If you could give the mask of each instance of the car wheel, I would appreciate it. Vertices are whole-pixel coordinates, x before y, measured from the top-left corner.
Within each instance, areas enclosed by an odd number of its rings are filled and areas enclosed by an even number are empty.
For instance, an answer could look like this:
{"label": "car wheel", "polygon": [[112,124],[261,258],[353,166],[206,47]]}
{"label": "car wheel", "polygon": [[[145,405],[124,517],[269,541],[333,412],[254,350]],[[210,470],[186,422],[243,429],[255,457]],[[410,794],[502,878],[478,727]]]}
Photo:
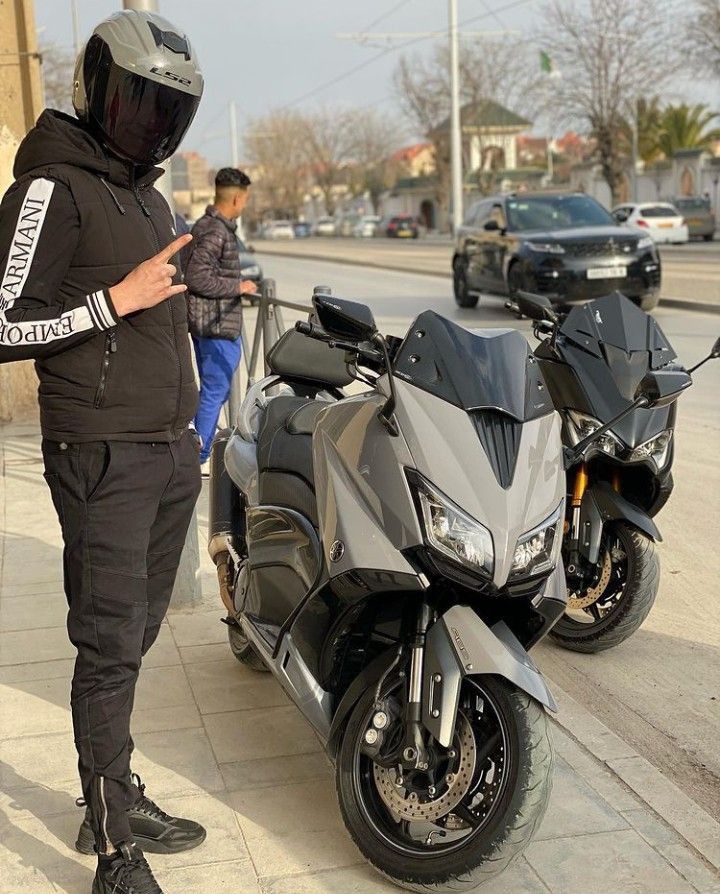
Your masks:
{"label": "car wheel", "polygon": [[509,297],[513,300],[516,298],[518,291],[535,292],[537,288],[535,278],[530,274],[523,272],[520,263],[516,261],[511,266],[508,271],[507,278],[507,289]]}
{"label": "car wheel", "polygon": [[652,294],[646,294],[637,299],[636,302],[641,309],[647,312],[654,309],[659,304],[660,298],[659,292]]}
{"label": "car wheel", "polygon": [[715,234],[705,234],[703,237],[704,240],[708,242],[713,241],[714,235]]}
{"label": "car wheel", "polygon": [[464,308],[475,308],[480,297],[476,294],[471,294],[469,290],[467,279],[467,260],[461,257],[455,259],[453,266],[453,283],[455,299],[458,306]]}

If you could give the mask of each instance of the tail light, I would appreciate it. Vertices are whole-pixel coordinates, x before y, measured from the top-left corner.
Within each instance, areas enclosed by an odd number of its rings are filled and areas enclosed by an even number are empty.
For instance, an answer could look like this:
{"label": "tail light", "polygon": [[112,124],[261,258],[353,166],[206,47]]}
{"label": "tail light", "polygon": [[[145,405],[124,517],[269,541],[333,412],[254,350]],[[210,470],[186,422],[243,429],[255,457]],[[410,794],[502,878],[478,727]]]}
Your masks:
{"label": "tail light", "polygon": [[636,222],[637,225],[641,227],[647,228],[648,226],[648,222],[643,219],[638,219]]}

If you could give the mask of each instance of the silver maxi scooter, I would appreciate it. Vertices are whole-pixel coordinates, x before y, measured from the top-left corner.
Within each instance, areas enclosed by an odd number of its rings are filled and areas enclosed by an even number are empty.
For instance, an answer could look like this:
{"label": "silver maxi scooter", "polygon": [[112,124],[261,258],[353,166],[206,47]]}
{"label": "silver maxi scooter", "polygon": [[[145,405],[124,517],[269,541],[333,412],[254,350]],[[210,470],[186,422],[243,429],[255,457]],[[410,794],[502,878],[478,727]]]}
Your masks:
{"label": "silver maxi scooter", "polygon": [[[365,857],[395,884],[417,891],[471,889],[496,875],[527,846],[545,811],[551,785],[553,754],[545,708],[555,709],[552,695],[527,653],[563,613],[567,594],[559,561],[566,486],[559,423],[526,338],[514,330],[469,331],[430,311],[419,314],[403,340],[380,336],[367,306],[337,299],[321,288],[315,290],[312,320],[285,334],[267,354],[271,375],[250,388],[233,431],[227,431],[214,443],[211,478],[210,551],[217,566],[233,654],[252,668],[270,670],[313,727],[335,763],[337,790],[345,825]],[[341,390],[356,380],[366,384],[364,392],[348,396]]]}

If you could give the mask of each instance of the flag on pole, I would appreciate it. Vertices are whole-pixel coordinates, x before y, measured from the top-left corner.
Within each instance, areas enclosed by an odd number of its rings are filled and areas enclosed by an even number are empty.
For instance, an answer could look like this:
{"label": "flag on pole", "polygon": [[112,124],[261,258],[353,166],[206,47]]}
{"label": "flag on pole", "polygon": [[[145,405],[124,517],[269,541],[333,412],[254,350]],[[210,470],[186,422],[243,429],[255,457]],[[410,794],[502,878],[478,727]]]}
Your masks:
{"label": "flag on pole", "polygon": [[548,74],[552,74],[553,70],[553,65],[552,60],[546,51],[540,50],[540,67],[542,72]]}

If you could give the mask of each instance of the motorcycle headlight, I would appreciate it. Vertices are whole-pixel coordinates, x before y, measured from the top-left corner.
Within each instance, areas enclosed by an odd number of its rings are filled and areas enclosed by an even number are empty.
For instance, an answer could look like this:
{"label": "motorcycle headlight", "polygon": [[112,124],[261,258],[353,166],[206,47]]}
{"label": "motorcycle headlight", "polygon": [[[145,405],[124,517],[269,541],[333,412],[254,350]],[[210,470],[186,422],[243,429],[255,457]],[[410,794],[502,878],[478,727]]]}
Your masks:
{"label": "motorcycle headlight", "polygon": [[553,514],[538,526],[518,539],[510,572],[510,577],[528,577],[552,569],[557,563],[562,541],[561,529],[562,525],[563,503]]}
{"label": "motorcycle headlight", "polygon": [[[577,445],[580,441],[600,428],[602,423],[594,417],[575,410],[568,410],[566,418],[568,432],[572,446]],[[612,432],[607,432],[594,443],[593,447],[602,451],[611,456],[615,456],[623,449],[623,445]]]}
{"label": "motorcycle headlight", "polygon": [[638,461],[650,458],[654,460],[658,469],[661,469],[667,462],[673,435],[673,430],[666,430],[647,441],[638,447],[632,450],[629,457],[629,461]]}
{"label": "motorcycle headlight", "polygon": [[494,565],[494,552],[492,538],[490,531],[467,514],[423,479],[417,482],[417,491],[427,540],[437,551],[470,569],[492,577]]}
{"label": "motorcycle headlight", "polygon": [[551,243],[529,242],[526,244],[530,250],[542,253],[559,254],[564,254],[565,250],[563,246],[558,243]]}
{"label": "motorcycle headlight", "polygon": [[638,241],[637,245],[637,249],[640,250],[647,249],[653,247],[655,243],[651,236],[642,236]]}

